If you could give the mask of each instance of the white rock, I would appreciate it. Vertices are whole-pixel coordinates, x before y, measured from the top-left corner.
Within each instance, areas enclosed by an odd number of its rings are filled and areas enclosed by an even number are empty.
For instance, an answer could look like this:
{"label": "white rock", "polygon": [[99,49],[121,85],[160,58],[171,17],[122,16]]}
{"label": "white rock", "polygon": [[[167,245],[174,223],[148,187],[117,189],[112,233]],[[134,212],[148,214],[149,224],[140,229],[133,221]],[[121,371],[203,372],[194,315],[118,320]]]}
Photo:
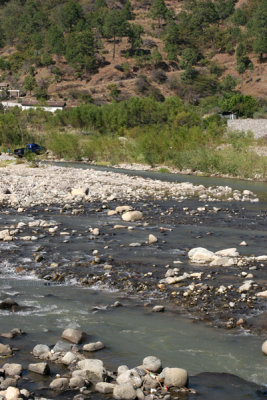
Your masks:
{"label": "white rock", "polygon": [[35,373],[42,375],[48,375],[50,373],[50,369],[48,364],[45,362],[41,362],[43,363],[33,363],[28,365],[28,370]]}
{"label": "white rock", "polygon": [[158,372],[161,368],[161,360],[158,358],[154,356],[148,356],[143,359],[143,367],[148,370],[152,372]]}
{"label": "white rock", "polygon": [[78,367],[82,370],[86,371],[86,374],[94,384],[95,383],[104,381],[104,378],[106,374],[106,370],[104,368],[103,363],[101,360],[95,359],[86,359],[78,362]]}
{"label": "white rock", "polygon": [[158,242],[158,240],[156,236],[152,234],[149,234],[149,239],[148,237],[149,244],[153,244],[157,242]]}
{"label": "white rock", "polygon": [[69,365],[74,362],[77,358],[77,356],[72,352],[67,352],[61,360],[62,363],[66,365]]}
{"label": "white rock", "polygon": [[262,351],[266,356],[267,354],[267,340],[263,342],[262,347]]}
{"label": "white rock", "polygon": [[136,397],[136,392],[133,386],[133,385],[129,384],[115,385],[113,392],[113,397],[117,400],[134,400]]}
{"label": "white rock", "polygon": [[21,375],[22,371],[22,366],[21,364],[11,363],[7,363],[5,364],[4,364],[2,368],[3,368],[6,374],[10,376]]}
{"label": "white rock", "polygon": [[100,382],[95,385],[95,390],[98,392],[105,394],[113,393],[113,392],[115,385],[111,383],[104,382]]}
{"label": "white rock", "polygon": [[129,211],[122,214],[122,219],[127,222],[133,222],[139,220],[140,220],[144,217],[143,216],[142,212],[138,211]]}
{"label": "white rock", "polygon": [[227,267],[232,266],[236,264],[236,259],[235,259],[231,257],[227,257],[215,256],[215,258],[210,264],[210,266],[218,266]]}
{"label": "white rock", "polygon": [[131,384],[135,387],[141,387],[142,383],[142,381],[140,377],[135,369],[131,369],[131,370],[126,371],[119,375],[116,380],[119,385],[126,384]]}
{"label": "white rock", "polygon": [[229,249],[225,249],[215,252],[215,254],[223,257],[238,257],[239,255],[239,251],[238,253],[236,248],[227,248]]}
{"label": "white rock", "polygon": [[191,249],[188,253],[188,256],[191,262],[198,263],[208,263],[214,260],[216,256],[215,255],[214,253],[204,248],[200,247],[196,248]]}
{"label": "white rock", "polygon": [[69,387],[69,383],[67,378],[56,378],[49,384],[50,389],[57,391],[65,390]]}
{"label": "white rock", "polygon": [[50,350],[48,346],[43,344],[40,344],[36,345],[33,349],[33,354],[35,357],[39,357],[41,354],[49,352]]}
{"label": "white rock", "polygon": [[5,398],[7,400],[15,400],[19,398],[20,398],[20,393],[19,389],[11,386],[9,387],[8,387],[6,391]]}
{"label": "white rock", "polygon": [[241,293],[246,292],[250,290],[252,286],[253,281],[249,280],[247,282],[246,280],[243,284],[243,285],[240,286],[238,290],[240,294]]}
{"label": "white rock", "polygon": [[82,341],[83,337],[83,333],[82,331],[70,328],[69,328],[65,330],[64,330],[61,337],[66,340],[74,344],[78,344]]}
{"label": "white rock", "polygon": [[247,246],[247,243],[244,241],[243,241],[238,245],[243,246]]}
{"label": "white rock", "polygon": [[83,350],[86,351],[93,352],[103,349],[105,347],[103,343],[100,341],[97,342],[86,344],[83,346]]}
{"label": "white rock", "polygon": [[118,206],[115,208],[115,212],[117,213],[121,213],[131,211],[132,209],[132,207],[127,205],[123,206]]}
{"label": "white rock", "polygon": [[267,298],[267,289],[266,291],[259,292],[255,295],[258,297]]}
{"label": "white rock", "polygon": [[188,379],[188,374],[186,370],[185,369],[177,368],[166,368],[164,381],[164,385],[168,387],[181,387],[186,386]]}

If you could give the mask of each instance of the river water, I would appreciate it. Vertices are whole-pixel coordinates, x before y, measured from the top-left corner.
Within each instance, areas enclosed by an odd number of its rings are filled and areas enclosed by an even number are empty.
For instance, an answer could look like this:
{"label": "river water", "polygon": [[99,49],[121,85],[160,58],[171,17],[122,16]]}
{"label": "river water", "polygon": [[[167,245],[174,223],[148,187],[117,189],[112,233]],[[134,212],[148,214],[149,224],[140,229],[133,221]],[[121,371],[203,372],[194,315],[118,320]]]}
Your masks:
{"label": "river water", "polygon": [[[1,263],[0,286],[1,298],[12,297],[26,309],[12,314],[7,311],[0,310],[0,323],[1,331],[7,331],[15,327],[23,329],[27,334],[16,339],[12,344],[21,349],[15,358],[26,367],[32,359],[29,353],[36,344],[43,343],[50,345],[55,344],[66,327],[79,328],[89,334],[91,341],[102,340],[107,347],[95,356],[101,358],[107,367],[114,371],[120,364],[126,364],[130,367],[139,366],[146,355],[154,355],[160,358],[164,366],[182,367],[188,370],[190,376],[205,372],[233,374],[248,381],[267,386],[267,358],[261,354],[261,344],[266,338],[253,335],[244,330],[233,333],[209,327],[183,315],[169,311],[163,314],[153,313],[145,307],[140,299],[135,297],[131,298],[118,292],[78,287],[75,280],[65,285],[56,285],[37,279],[30,273],[26,278],[18,278],[15,272],[15,267],[32,263],[29,255],[34,249],[34,243],[23,244],[23,258],[16,259],[16,252],[20,244],[10,244],[2,243],[0,247]],[[258,255],[266,253],[266,227],[261,219],[253,229],[244,231],[239,224],[230,230],[225,226],[220,226],[220,220],[213,228],[213,236],[206,236],[205,232],[210,227],[190,226],[193,234],[179,241],[179,248],[183,249],[186,244],[190,246],[199,245],[214,250],[231,246],[245,239],[250,242],[250,250]],[[260,203],[243,205],[255,216],[265,208],[267,195],[267,184],[261,183],[204,178],[128,171],[120,171],[124,173],[137,174],[141,176],[172,181],[186,181],[207,185],[228,185],[234,188],[253,190],[261,199]],[[71,261],[71,257],[83,256],[95,247],[78,237],[76,241],[66,243],[62,240],[53,243],[54,261],[61,259]],[[180,254],[174,240],[170,240],[164,251],[160,249],[153,251],[149,249],[132,250],[131,258],[145,263],[169,257],[175,260]],[[56,210],[52,217],[67,228],[80,231],[81,227],[91,225],[96,226],[104,223],[104,217],[93,213],[88,216],[62,216]],[[225,383],[220,384],[216,377],[208,375],[205,389],[198,383],[197,378],[192,378],[196,388],[199,384],[207,398],[229,399]],[[242,382],[233,382],[233,387],[228,383],[232,388],[231,399],[262,398],[263,394],[255,392],[253,388],[246,389]],[[18,216],[1,214],[0,224],[32,219],[32,215]],[[126,257],[130,248],[118,250],[125,239],[124,233],[118,233],[113,249],[117,248],[117,256]],[[143,241],[144,232],[141,228],[132,235],[132,241]],[[119,300],[124,307],[115,308],[109,307],[115,300]],[[183,232],[174,227],[174,237],[181,237]],[[201,236],[200,241],[195,239],[196,234]],[[98,246],[102,248],[106,244],[100,242]],[[117,222],[114,216],[113,223]],[[246,248],[241,250],[246,253]]]}

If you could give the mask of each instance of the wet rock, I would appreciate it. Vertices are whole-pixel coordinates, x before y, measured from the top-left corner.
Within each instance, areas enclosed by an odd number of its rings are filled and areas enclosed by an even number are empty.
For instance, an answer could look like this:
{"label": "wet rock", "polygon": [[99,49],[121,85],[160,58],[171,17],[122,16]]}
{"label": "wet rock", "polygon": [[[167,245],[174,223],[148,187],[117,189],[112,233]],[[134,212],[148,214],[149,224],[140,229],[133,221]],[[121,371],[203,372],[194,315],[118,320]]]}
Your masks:
{"label": "wet rock", "polygon": [[48,346],[43,344],[40,344],[36,345],[33,349],[33,354],[35,357],[39,357],[44,353],[48,353],[50,350]]}
{"label": "wet rock", "polygon": [[132,370],[128,370],[119,375],[116,380],[119,385],[126,384],[131,384],[135,387],[141,387],[142,383],[142,381],[138,373],[135,369],[130,369]]}
{"label": "wet rock", "polygon": [[70,328],[69,328],[65,330],[64,330],[61,336],[62,338],[62,339],[66,340],[71,343],[76,344],[78,344],[82,342],[84,334],[82,331]]}
{"label": "wet rock", "polygon": [[153,234],[149,234],[149,236],[148,240],[149,244],[153,244],[158,242],[158,238],[154,235]]}
{"label": "wet rock", "polygon": [[216,255],[224,257],[238,257],[239,255],[239,251],[238,253],[236,248],[227,248],[229,249],[225,249],[215,252]]}
{"label": "wet rock", "polygon": [[247,243],[244,241],[243,241],[238,245],[243,246],[247,246]]}
{"label": "wet rock", "polygon": [[28,365],[28,369],[31,373],[32,372],[42,375],[49,375],[50,371],[49,365],[47,363],[43,362],[41,363],[32,363]]}
{"label": "wet rock", "polygon": [[20,392],[18,388],[13,387],[9,386],[11,387],[8,387],[6,391],[5,398],[7,400],[15,400],[20,398]]}
{"label": "wet rock", "polygon": [[215,255],[214,253],[204,248],[200,247],[196,248],[191,249],[188,253],[188,256],[191,262],[198,263],[208,263],[214,260],[216,256]]}
{"label": "wet rock", "polygon": [[62,363],[66,365],[69,365],[74,362],[77,358],[77,356],[72,352],[67,352],[61,360]]}
{"label": "wet rock", "polygon": [[95,228],[91,230],[93,231],[91,233],[95,236],[99,236],[100,233],[99,228]]}
{"label": "wet rock", "polygon": [[144,217],[143,216],[142,212],[138,211],[129,211],[122,214],[122,217],[123,221],[128,222],[132,222],[140,220]]}
{"label": "wet rock", "polygon": [[248,291],[251,290],[253,281],[249,280],[250,281],[246,281],[243,283],[244,284],[240,286],[238,290],[240,292],[238,293],[243,293]]}
{"label": "wet rock", "polygon": [[263,342],[265,343],[262,344],[262,351],[266,356],[267,354],[267,340]]}
{"label": "wet rock", "polygon": [[69,382],[69,386],[72,388],[80,388],[84,387],[86,382],[85,383],[85,379],[81,376],[74,376],[76,377],[72,377]]}
{"label": "wet rock", "polygon": [[259,292],[255,295],[258,297],[263,298],[267,298],[267,290],[265,291]]}
{"label": "wet rock", "polygon": [[7,378],[1,383],[0,388],[4,390],[6,390],[9,386],[16,387],[17,385],[17,379],[15,378],[8,378],[10,377]]}
{"label": "wet rock", "polygon": [[103,349],[105,347],[103,343],[100,341],[97,342],[86,344],[83,346],[83,350],[86,351],[93,352]]}
{"label": "wet rock", "polygon": [[157,305],[153,307],[152,311],[155,312],[164,312],[165,311],[165,307],[162,305]]}
{"label": "wet rock", "polygon": [[22,366],[21,364],[11,363],[7,363],[3,365],[3,369],[4,369],[6,375],[13,376],[20,376],[22,372]]}
{"label": "wet rock", "polygon": [[7,298],[3,300],[0,304],[0,309],[3,309],[12,311],[16,311],[19,307],[18,302],[17,304],[14,300],[10,298]]}
{"label": "wet rock", "polygon": [[59,340],[53,348],[52,351],[55,353],[66,352],[72,349],[73,345],[73,344],[65,342],[66,341]]}
{"label": "wet rock", "polygon": [[152,356],[148,356],[143,359],[143,367],[148,370],[152,372],[158,372],[161,368],[161,361],[159,358]]}
{"label": "wet rock", "polygon": [[188,374],[186,370],[185,369],[177,368],[166,368],[165,370],[164,368],[165,376],[164,381],[164,385],[168,387],[179,387],[186,386],[187,384],[188,378]]}
{"label": "wet rock", "polygon": [[7,356],[8,356],[12,355],[12,351],[9,345],[7,345],[0,343],[0,357]]}
{"label": "wet rock", "polygon": [[104,381],[106,375],[106,371],[101,360],[95,359],[86,359],[78,362],[78,367],[82,370],[86,371],[86,377],[87,375],[89,381],[93,383],[96,383]]}
{"label": "wet rock", "polygon": [[118,376],[125,372],[129,370],[129,369],[127,365],[122,365],[120,366],[119,366],[117,370],[117,374]]}
{"label": "wet rock", "polygon": [[117,400],[134,400],[136,397],[136,392],[132,384],[128,383],[120,385],[115,385],[113,392],[113,397]]}
{"label": "wet rock", "polygon": [[69,385],[68,383],[68,379],[66,378],[56,378],[51,382],[49,386],[51,390],[60,391],[68,389]]}
{"label": "wet rock", "polygon": [[111,383],[104,382],[100,382],[95,385],[95,390],[98,392],[105,394],[113,393],[113,392],[115,385]]}

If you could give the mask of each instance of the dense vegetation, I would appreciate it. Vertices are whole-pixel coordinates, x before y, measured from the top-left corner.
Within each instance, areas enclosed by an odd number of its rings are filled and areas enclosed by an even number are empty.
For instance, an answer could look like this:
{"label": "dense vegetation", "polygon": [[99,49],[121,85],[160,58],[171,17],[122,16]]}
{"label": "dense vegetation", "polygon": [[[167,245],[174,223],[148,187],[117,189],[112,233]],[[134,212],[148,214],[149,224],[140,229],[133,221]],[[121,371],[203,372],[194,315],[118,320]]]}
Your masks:
{"label": "dense vegetation", "polygon": [[134,98],[125,102],[115,102],[100,107],[92,104],[85,105],[53,114],[39,110],[22,111],[17,107],[8,112],[0,112],[0,144],[4,150],[8,148],[12,149],[28,141],[37,141],[51,150],[57,157],[73,160],[87,159],[112,164],[122,162],[139,162],[153,165],[162,164],[184,169],[200,170],[207,173],[221,173],[246,177],[266,177],[267,171],[267,162],[266,157],[260,157],[249,148],[254,144],[253,134],[239,134],[225,133],[225,121],[218,115],[212,115],[205,117],[201,117],[206,106],[204,101],[198,106],[186,105],[177,97],[171,97],[163,102],[158,102],[152,96],[144,98]]}

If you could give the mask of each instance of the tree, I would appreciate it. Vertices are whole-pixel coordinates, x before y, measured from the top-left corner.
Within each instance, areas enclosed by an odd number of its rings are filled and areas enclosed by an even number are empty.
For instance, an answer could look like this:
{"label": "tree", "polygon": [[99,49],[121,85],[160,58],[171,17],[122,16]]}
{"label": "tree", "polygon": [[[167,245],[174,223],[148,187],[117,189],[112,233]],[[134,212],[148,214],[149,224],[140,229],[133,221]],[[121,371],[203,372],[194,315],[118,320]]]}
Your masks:
{"label": "tree", "polygon": [[66,48],[65,55],[67,60],[77,71],[94,72],[96,71],[97,67],[95,56],[94,42],[94,38],[93,34],[91,30],[87,30],[80,32],[72,32],[67,35],[66,40]]}
{"label": "tree", "polygon": [[49,28],[46,34],[46,37],[47,43],[53,53],[58,54],[60,55],[64,53],[65,48],[64,37],[63,33],[56,24],[52,24]]}
{"label": "tree", "polygon": [[36,87],[36,82],[35,78],[31,75],[27,75],[25,78],[23,86],[24,86],[25,90],[30,92],[31,95],[31,91]]}
{"label": "tree", "polygon": [[166,20],[169,14],[169,11],[166,5],[164,0],[153,0],[153,2],[149,13],[152,18],[153,19],[158,20],[158,26],[160,29],[161,25],[161,20]]}
{"label": "tree", "polygon": [[152,62],[154,66],[155,66],[161,62],[162,60],[163,59],[161,54],[157,48],[156,48],[152,51],[151,56]]}
{"label": "tree", "polygon": [[192,66],[196,64],[198,56],[195,50],[191,48],[186,48],[183,52],[181,58],[180,64],[181,68],[185,69],[189,66]]}
{"label": "tree", "polygon": [[263,1],[259,2],[258,6],[255,12],[254,11],[252,26],[254,37],[253,48],[256,53],[259,54],[259,60],[262,61],[263,59],[263,53],[267,53],[267,1],[265,0],[261,0]]}
{"label": "tree", "polygon": [[237,93],[232,95],[228,95],[223,98],[220,103],[221,106],[223,111],[229,112],[233,112],[238,114],[238,116],[251,117],[253,117],[254,112],[258,110],[259,106],[259,104],[257,100],[251,96],[247,96],[240,94],[242,93]]}
{"label": "tree", "polygon": [[236,81],[232,76],[228,74],[222,79],[221,86],[222,89],[228,92],[231,92],[236,86]]}
{"label": "tree", "polygon": [[107,13],[105,17],[103,30],[104,32],[104,36],[108,38],[113,38],[113,60],[115,57],[115,51],[116,41],[117,37],[121,37],[126,35],[127,29],[127,22],[124,15],[121,11],[116,10],[112,10],[108,13]]}
{"label": "tree", "polygon": [[133,24],[129,24],[129,26],[127,30],[128,41],[131,45],[131,49],[133,52],[137,49],[140,48],[143,42],[141,36],[141,35],[144,31],[142,26]]}
{"label": "tree", "polygon": [[59,16],[59,18],[63,28],[70,31],[71,31],[76,23],[82,18],[83,18],[83,12],[82,7],[78,3],[73,1],[69,1],[64,5],[60,11]]}

